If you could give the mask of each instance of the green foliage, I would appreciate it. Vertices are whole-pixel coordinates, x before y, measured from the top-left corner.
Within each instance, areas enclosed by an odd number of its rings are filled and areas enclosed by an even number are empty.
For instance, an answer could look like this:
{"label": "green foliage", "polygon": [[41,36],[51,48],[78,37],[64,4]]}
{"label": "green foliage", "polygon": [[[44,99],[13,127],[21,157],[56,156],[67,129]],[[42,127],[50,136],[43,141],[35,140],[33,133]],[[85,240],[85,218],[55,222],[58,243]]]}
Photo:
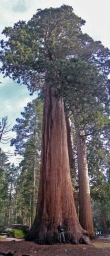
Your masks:
{"label": "green foliage", "polygon": [[106,208],[107,205],[107,207],[110,206],[110,183],[109,185],[106,181],[104,182],[103,182],[96,187],[92,188],[91,191],[92,198],[94,198],[94,200],[99,201],[100,201],[103,206],[104,204],[104,208]]}
{"label": "green foliage", "polygon": [[0,210],[1,208],[0,213],[0,221],[1,225],[5,224],[5,216],[4,212],[5,212],[7,208],[8,194],[8,189],[7,176],[7,172],[9,168],[9,164],[8,159],[5,153],[1,150],[0,151]]}
{"label": "green foliage", "polygon": [[98,133],[93,134],[87,144],[88,154],[88,163],[89,175],[91,192],[91,196],[93,204],[93,214],[94,224],[98,231],[101,230],[104,232],[103,230],[102,219],[102,215],[104,215],[107,221],[108,224],[110,220],[109,208],[110,210],[110,192],[109,173],[109,159],[110,155],[108,145],[105,145],[109,143],[104,139],[104,138],[100,132],[96,132]]}
{"label": "green foliage", "polygon": [[81,32],[81,27],[86,22],[74,14],[72,7],[64,5],[59,8],[51,8],[42,10],[38,10],[31,20],[27,22],[21,21],[15,24],[13,28],[8,27],[3,30],[3,34],[9,39],[6,42],[2,40],[1,60],[3,64],[1,71],[6,76],[10,76],[13,80],[18,79],[18,81],[23,81],[28,87],[29,91],[34,91],[37,89],[42,87],[42,83],[45,78],[45,71],[51,71],[51,63],[59,60],[63,60],[72,57],[79,57],[84,60],[91,62],[99,67],[103,64],[103,71],[108,68],[108,63],[109,53],[108,49],[104,49],[100,42],[95,42],[88,35]]}
{"label": "green foliage", "polygon": [[24,112],[21,113],[22,117],[22,118],[16,119],[17,124],[13,127],[13,129],[16,133],[16,138],[12,139],[11,144],[11,145],[15,145],[16,150],[16,154],[20,154],[23,158],[20,163],[19,168],[19,176],[17,180],[16,191],[15,195],[17,218],[17,223],[26,223],[30,224],[30,219],[33,219],[33,215],[35,215],[36,208],[36,204],[38,192],[39,178],[40,163],[41,149],[41,144],[42,122],[42,102],[38,99],[37,99],[27,104],[28,105],[24,108]]}
{"label": "green foliage", "polygon": [[23,230],[13,229],[10,231],[10,235],[15,238],[25,238],[25,237],[27,233],[27,232]]}
{"label": "green foliage", "polygon": [[48,70],[48,76],[47,80],[51,85],[51,86],[55,88],[54,94],[58,99],[63,96],[64,100],[67,104],[68,108],[72,113],[74,115],[74,119],[77,124],[84,127],[86,125],[86,130],[89,126],[93,131],[95,125],[98,129],[102,129],[106,124],[109,124],[108,112],[107,108],[108,100],[108,94],[106,90],[106,86],[105,77],[101,75],[97,69],[92,65],[86,61],[82,61],[81,59],[70,58],[65,60],[57,60],[51,63],[50,64],[50,73]]}
{"label": "green foliage", "polygon": [[[12,130],[15,132],[16,132],[16,138],[11,140],[11,146],[15,145],[16,147],[16,153],[18,153],[21,155],[23,155],[26,147],[28,152],[30,150],[30,155],[35,154],[34,153],[36,150],[38,155],[41,148],[41,143],[42,125],[42,102],[38,99],[36,99],[29,103],[28,103],[26,107],[24,108],[24,112],[21,113],[22,117],[23,118],[17,118],[16,121],[17,124],[15,124]],[[27,151],[28,155],[29,155],[29,154]]]}
{"label": "green foliage", "polygon": [[37,99],[30,103],[29,102],[22,113],[22,119],[17,119],[17,123],[12,130],[16,131],[16,139],[12,139],[11,144],[16,146],[16,154],[21,154],[23,158],[21,162],[19,167],[16,167],[8,162],[7,156],[1,151],[0,154],[0,210],[1,208],[0,215],[0,221],[1,225],[10,225],[14,223],[18,223],[22,224],[26,223],[30,224],[30,220],[31,210],[35,214],[38,189],[39,180],[40,158],[41,150],[42,116],[42,102]]}
{"label": "green foliage", "polygon": [[0,210],[0,221],[1,225],[9,225],[9,223],[13,222],[13,215],[14,209],[13,211],[14,203],[14,193],[16,186],[17,174],[18,176],[17,169],[14,165],[11,165],[8,161],[8,159],[5,153],[1,151],[0,154]]}
{"label": "green foliage", "polygon": [[96,42],[86,34],[82,34],[81,27],[86,22],[74,14],[72,7],[64,5],[59,8],[51,8],[42,10],[38,10],[29,22],[20,21],[15,24],[13,28],[9,27],[4,29],[3,33],[9,39],[5,42],[2,42],[1,60],[3,64],[1,70],[4,75],[12,77],[12,79],[16,79],[20,82],[21,81],[27,85],[28,89],[32,92],[42,88],[45,79],[49,81],[50,86],[55,87],[55,96],[59,97],[63,96],[74,116],[76,124],[85,126],[86,124],[95,122],[97,124],[102,127],[105,116],[102,122],[98,121],[99,112],[107,113],[108,95],[108,88],[109,84],[107,75],[109,72],[109,59],[110,53],[108,49],[104,48],[100,41]]}
{"label": "green foliage", "polygon": [[[72,12],[72,7],[66,6],[65,5],[60,8],[52,8],[43,10],[39,10],[28,23],[21,21],[15,24],[13,28],[9,27],[4,29],[3,33],[10,39],[3,43],[3,53],[1,53],[1,59],[3,63],[2,71],[6,76],[10,76],[14,79],[21,79],[28,87],[30,91],[35,91],[38,87],[42,86],[42,82],[44,79],[44,72],[48,67],[48,63],[53,60],[57,58],[64,58],[65,52],[68,56],[74,46],[76,48],[75,44],[77,34],[81,32],[81,25],[85,22],[78,17]],[[69,39],[72,38],[73,42]]]}
{"label": "green foliage", "polygon": [[109,178],[109,175],[107,179],[107,174],[109,170],[109,158],[110,156],[108,142],[107,138],[105,141],[103,134],[99,132],[96,133],[92,134],[92,135],[88,141],[87,143],[88,159],[88,166],[89,170],[90,182],[91,186],[95,187],[98,185],[102,185],[100,184],[104,181],[108,182]]}

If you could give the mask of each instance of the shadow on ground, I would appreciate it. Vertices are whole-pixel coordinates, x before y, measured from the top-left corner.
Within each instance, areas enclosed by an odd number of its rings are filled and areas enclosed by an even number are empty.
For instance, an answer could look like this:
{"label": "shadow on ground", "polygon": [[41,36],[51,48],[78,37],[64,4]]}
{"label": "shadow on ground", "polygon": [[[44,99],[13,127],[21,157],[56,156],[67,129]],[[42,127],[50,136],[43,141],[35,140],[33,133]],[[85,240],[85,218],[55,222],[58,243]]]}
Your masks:
{"label": "shadow on ground", "polygon": [[10,252],[8,251],[15,252],[16,250],[15,256],[24,256],[22,255],[29,256],[66,256],[64,255],[73,256],[110,256],[110,239],[100,239],[100,238],[93,240],[91,245],[86,245],[82,244],[76,245],[68,244],[64,244],[58,245],[60,244],[50,245],[38,245],[32,242],[28,242],[23,240],[14,239],[14,238],[10,240],[8,239],[1,239],[0,242],[0,251],[5,252]]}

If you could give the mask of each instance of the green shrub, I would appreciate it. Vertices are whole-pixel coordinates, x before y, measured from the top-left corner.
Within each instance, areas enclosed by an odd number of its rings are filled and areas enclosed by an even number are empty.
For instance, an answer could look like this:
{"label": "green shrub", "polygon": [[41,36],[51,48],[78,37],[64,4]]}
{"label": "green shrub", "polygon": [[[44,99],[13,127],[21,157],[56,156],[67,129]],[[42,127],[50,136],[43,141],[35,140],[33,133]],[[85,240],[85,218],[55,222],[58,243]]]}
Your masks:
{"label": "green shrub", "polygon": [[12,229],[10,232],[10,236],[14,237],[15,238],[25,238],[27,232],[23,231],[24,230]]}

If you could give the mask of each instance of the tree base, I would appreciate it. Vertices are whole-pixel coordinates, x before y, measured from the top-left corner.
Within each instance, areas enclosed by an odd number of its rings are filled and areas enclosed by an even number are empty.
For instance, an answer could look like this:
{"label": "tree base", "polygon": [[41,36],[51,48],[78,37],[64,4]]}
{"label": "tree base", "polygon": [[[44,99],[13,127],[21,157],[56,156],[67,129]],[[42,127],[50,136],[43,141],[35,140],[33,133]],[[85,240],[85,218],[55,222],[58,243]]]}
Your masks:
{"label": "tree base", "polygon": [[[49,245],[60,243],[59,236],[58,232],[56,230],[56,232],[52,230],[43,230],[38,232],[38,230],[36,230],[33,228],[31,228],[31,229],[27,235],[25,240],[28,241],[32,241],[38,244],[44,245],[48,244]],[[66,243],[75,244],[86,244],[90,245],[91,243],[91,242],[87,234],[87,230],[85,233],[84,229],[81,234],[81,232],[76,233],[72,232],[65,232],[65,241]]]}

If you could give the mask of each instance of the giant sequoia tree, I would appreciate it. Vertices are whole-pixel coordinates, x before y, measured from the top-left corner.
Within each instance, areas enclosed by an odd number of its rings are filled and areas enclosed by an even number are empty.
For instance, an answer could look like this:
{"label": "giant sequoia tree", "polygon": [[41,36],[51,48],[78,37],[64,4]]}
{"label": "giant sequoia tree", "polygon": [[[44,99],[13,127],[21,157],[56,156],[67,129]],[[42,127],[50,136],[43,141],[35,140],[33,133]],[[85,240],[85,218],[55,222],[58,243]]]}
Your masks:
{"label": "giant sequoia tree", "polygon": [[[75,208],[73,195],[70,175],[68,154],[67,145],[67,136],[64,109],[63,95],[61,94],[67,89],[66,84],[71,86],[73,83],[74,92],[78,91],[74,85],[74,78],[72,84],[68,81],[65,83],[64,77],[62,77],[62,72],[59,72],[59,68],[66,59],[68,63],[70,58],[76,58],[80,55],[84,60],[90,58],[90,61],[97,62],[100,64],[98,58],[96,58],[94,47],[100,56],[101,50],[97,51],[97,43],[93,44],[93,40],[86,35],[85,37],[81,31],[81,27],[85,22],[74,14],[71,7],[63,5],[61,8],[54,9],[52,8],[43,10],[39,10],[27,24],[23,20],[16,23],[13,28],[6,28],[3,32],[8,38],[7,42],[2,41],[1,46],[2,47],[1,58],[3,65],[1,69],[5,76],[9,76],[14,80],[18,79],[18,82],[23,81],[31,92],[35,91],[40,88],[43,88],[44,98],[43,126],[42,137],[42,156],[41,163],[40,184],[36,217],[32,227],[27,237],[27,240],[33,240],[39,243],[53,243],[58,241],[57,224],[62,221],[65,229],[66,241],[74,243],[81,241],[90,242],[83,233],[87,233],[82,228],[79,223]],[[86,48],[88,48],[85,57],[84,54]],[[90,52],[94,52],[94,56],[92,56]],[[71,73],[69,78],[66,80],[71,80]],[[73,69],[75,64],[76,59],[73,63]],[[94,46],[91,50],[91,45]],[[74,77],[76,76],[74,71]],[[76,93],[74,98],[76,98]]]}

